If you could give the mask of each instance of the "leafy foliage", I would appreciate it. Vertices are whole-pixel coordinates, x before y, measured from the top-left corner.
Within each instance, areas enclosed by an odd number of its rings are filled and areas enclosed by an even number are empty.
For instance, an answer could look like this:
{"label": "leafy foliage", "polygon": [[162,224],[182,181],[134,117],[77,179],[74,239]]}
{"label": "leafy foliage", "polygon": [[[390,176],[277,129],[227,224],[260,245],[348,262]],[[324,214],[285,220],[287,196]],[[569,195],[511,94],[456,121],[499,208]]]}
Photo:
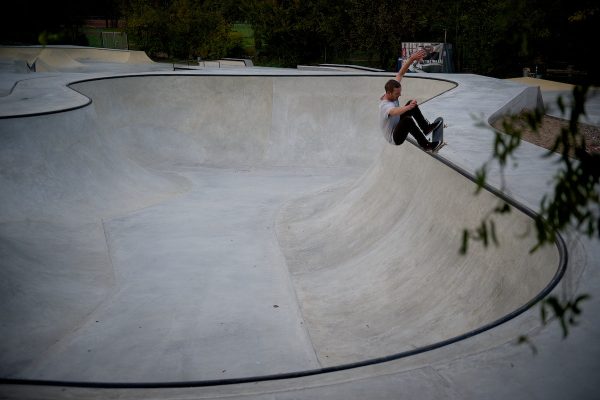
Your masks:
{"label": "leafy foliage", "polygon": [[126,27],[130,42],[136,45],[140,49],[146,51],[149,55],[153,56],[165,51],[168,45],[168,16],[167,12],[162,4],[151,4],[148,2],[140,0],[131,0],[125,5],[124,12],[127,17]]}
{"label": "leafy foliage", "polygon": [[580,303],[590,298],[590,296],[586,294],[575,297],[577,298],[571,301],[568,300],[561,302],[557,297],[553,296],[543,300],[541,304],[541,317],[544,324],[545,325],[550,322],[551,317],[549,316],[549,312],[553,314],[555,318],[559,321],[563,334],[563,338],[567,337],[569,333],[569,326],[577,326],[578,323],[577,318],[581,313],[582,311]]}
{"label": "leafy foliage", "polygon": [[[538,215],[534,218],[538,242],[530,251],[535,251],[542,246],[556,242],[557,233],[572,230],[592,238],[600,239],[600,154],[588,152],[585,139],[579,128],[580,117],[585,114],[585,102],[590,91],[589,86],[576,86],[573,90],[570,119],[568,126],[563,128],[546,157],[556,152],[560,153],[560,166],[554,178],[554,193],[542,197]],[[496,131],[492,157],[476,173],[477,192],[485,186],[487,170],[490,162],[495,161],[499,163],[501,176],[507,164],[520,144],[523,127],[518,121],[522,116],[506,116],[502,124],[504,133]],[[559,321],[564,337],[568,335],[569,327],[577,324],[576,318],[581,312],[580,303],[590,297],[586,293],[571,300],[550,296],[541,302],[541,314],[544,325],[550,320],[547,313],[552,313],[554,318]],[[489,212],[482,220],[478,227],[464,230],[460,252],[465,255],[470,240],[481,241],[485,247],[491,243],[498,244],[493,217],[510,211],[510,206],[504,203]],[[525,113],[527,126],[537,133],[543,114],[541,109]],[[559,97],[557,104],[564,116],[566,108],[563,99]],[[527,343],[532,346],[526,337],[522,337],[519,343]],[[501,187],[502,192],[506,189],[503,179]]]}
{"label": "leafy foliage", "polygon": [[[573,102],[568,127],[564,127],[547,156],[559,151],[561,167],[554,177],[554,193],[543,197],[540,206],[540,211],[535,220],[538,241],[532,251],[546,244],[555,243],[556,233],[571,227],[590,237],[596,236],[600,239],[600,154],[587,152],[585,139],[578,126],[578,121],[584,113],[584,106],[589,90],[589,86],[576,86],[573,91]],[[499,164],[501,178],[508,162],[514,159],[513,154],[520,144],[524,127],[518,122],[523,116],[506,116],[502,121],[503,132],[496,132],[492,157],[476,173],[477,192],[484,187],[489,164],[494,161]],[[493,215],[506,213],[506,207],[497,207],[481,221],[487,228],[478,227],[475,231],[465,230],[461,252],[465,252],[468,245],[468,238],[481,239],[491,224]],[[524,113],[528,127],[537,132],[543,116],[543,110],[534,110]],[[562,98],[558,98],[558,105],[564,115],[565,108]],[[506,187],[503,179],[500,190],[505,191]],[[490,235],[495,236],[492,226]]]}
{"label": "leafy foliage", "polygon": [[0,26],[0,44],[38,44],[38,37],[50,44],[86,44],[81,28],[85,18],[101,16],[115,28],[118,20],[125,21],[131,47],[147,51],[151,56],[164,55],[185,58],[195,57],[214,58],[240,53],[239,38],[231,37],[231,27],[237,23],[251,24],[255,33],[256,45],[251,52],[257,65],[293,66],[304,63],[349,62],[387,69],[394,68],[403,41],[446,41],[454,45],[455,70],[502,77],[520,75],[524,66],[551,64],[563,69],[572,64],[587,73],[591,83],[598,83],[598,69],[594,65],[586,38],[596,37],[600,14],[600,7],[594,0],[423,0],[416,2],[401,0],[92,0],[84,2],[72,0],[40,1],[15,3],[7,22]]}
{"label": "leafy foliage", "polygon": [[[578,231],[590,237],[600,237],[600,153],[589,153],[586,148],[585,139],[579,130],[577,123],[580,115],[584,114],[584,106],[589,87],[585,86],[577,86],[573,91],[573,104],[569,126],[563,129],[552,150],[560,151],[563,168],[555,175],[555,185],[553,195],[544,197],[541,203],[540,216],[535,220],[538,234],[538,245],[555,241],[555,232],[571,226]],[[564,106],[561,98],[558,104],[564,114]],[[569,154],[575,154],[575,159],[571,158]]]}
{"label": "leafy foliage", "polygon": [[228,52],[235,44],[230,35],[231,25],[222,14],[220,7],[208,1],[196,0],[165,0],[152,2],[144,0],[129,0],[123,3],[123,13],[126,19],[126,30],[135,46],[153,56],[169,56],[182,59],[187,59],[199,57],[206,58],[218,58],[226,56]]}

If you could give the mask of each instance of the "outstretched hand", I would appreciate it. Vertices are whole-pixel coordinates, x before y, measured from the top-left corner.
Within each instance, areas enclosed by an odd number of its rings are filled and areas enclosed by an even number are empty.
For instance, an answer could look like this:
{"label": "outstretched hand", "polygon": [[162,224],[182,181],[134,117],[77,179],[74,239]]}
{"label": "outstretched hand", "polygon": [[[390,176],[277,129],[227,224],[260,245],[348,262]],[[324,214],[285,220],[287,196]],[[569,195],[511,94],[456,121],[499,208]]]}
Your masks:
{"label": "outstretched hand", "polygon": [[399,82],[400,82],[404,75],[408,70],[411,65],[417,60],[421,60],[425,57],[426,53],[424,50],[420,50],[410,55],[409,59],[403,65],[398,72],[395,79]]}
{"label": "outstretched hand", "polygon": [[426,55],[426,51],[424,50],[420,50],[416,52],[412,54],[411,54],[410,58],[409,58],[411,62],[422,60]]}

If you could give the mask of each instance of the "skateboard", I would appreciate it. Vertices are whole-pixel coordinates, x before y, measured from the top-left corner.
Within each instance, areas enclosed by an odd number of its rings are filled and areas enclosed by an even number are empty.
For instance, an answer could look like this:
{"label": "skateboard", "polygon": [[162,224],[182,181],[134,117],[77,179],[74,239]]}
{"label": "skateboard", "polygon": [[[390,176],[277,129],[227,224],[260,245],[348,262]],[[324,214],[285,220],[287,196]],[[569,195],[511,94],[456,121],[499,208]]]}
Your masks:
{"label": "skateboard", "polygon": [[443,141],[439,143],[434,149],[430,150],[431,153],[436,153],[443,147],[447,144],[447,143]]}
{"label": "skateboard", "polygon": [[440,142],[435,148],[430,150],[431,153],[436,153],[443,147],[447,144],[443,139],[444,122],[442,117],[439,117],[434,120],[433,125],[434,123],[435,127],[430,134],[431,134],[431,140]]}
{"label": "skateboard", "polygon": [[439,117],[434,120],[433,125],[434,123],[435,127],[430,134],[431,134],[431,139],[434,140],[438,141],[443,142],[443,138],[444,122],[442,117]]}

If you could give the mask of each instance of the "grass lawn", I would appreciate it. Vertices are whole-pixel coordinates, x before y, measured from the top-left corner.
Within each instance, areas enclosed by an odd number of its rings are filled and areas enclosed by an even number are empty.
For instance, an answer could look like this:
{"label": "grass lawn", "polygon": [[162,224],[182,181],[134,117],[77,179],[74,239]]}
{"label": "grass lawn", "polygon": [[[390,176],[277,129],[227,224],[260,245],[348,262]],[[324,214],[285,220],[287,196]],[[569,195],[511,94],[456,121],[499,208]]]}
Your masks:
{"label": "grass lawn", "polygon": [[250,24],[237,23],[233,25],[232,31],[232,35],[240,37],[242,47],[246,53],[250,55],[255,53],[255,47],[254,32]]}

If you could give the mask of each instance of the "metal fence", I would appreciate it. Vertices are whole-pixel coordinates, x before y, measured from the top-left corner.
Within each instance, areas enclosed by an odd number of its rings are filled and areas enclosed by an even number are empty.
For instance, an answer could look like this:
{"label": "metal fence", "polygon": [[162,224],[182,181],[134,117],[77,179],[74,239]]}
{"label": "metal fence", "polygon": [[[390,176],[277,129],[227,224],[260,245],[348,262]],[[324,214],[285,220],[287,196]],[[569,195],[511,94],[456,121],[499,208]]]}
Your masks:
{"label": "metal fence", "polygon": [[126,32],[118,32],[102,31],[101,34],[101,47],[105,48],[120,49],[128,49],[128,40]]}

